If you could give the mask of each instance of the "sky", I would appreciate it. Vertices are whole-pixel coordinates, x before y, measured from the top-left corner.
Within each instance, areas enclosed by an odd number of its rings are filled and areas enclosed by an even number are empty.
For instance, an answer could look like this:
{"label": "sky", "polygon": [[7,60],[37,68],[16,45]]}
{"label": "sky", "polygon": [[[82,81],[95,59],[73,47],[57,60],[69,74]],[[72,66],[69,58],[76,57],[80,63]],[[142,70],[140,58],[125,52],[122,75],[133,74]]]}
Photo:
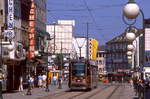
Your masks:
{"label": "sky", "polygon": [[[88,31],[89,29],[89,37],[97,39],[99,41],[99,45],[103,45],[107,42],[111,40],[115,37],[119,35],[124,32],[124,31],[127,26],[123,21],[122,18],[123,9],[124,5],[129,1],[127,0],[47,0],[47,24],[51,24],[55,22],[57,22],[57,20],[75,20],[75,30],[73,35],[76,36],[86,36],[87,30],[86,24],[84,23],[88,22],[90,23],[89,26]],[[137,4],[138,4],[140,8],[144,13],[145,18],[150,18],[150,0],[135,0]],[[142,17],[143,16],[139,15],[135,24],[134,25],[138,28],[142,28]]]}

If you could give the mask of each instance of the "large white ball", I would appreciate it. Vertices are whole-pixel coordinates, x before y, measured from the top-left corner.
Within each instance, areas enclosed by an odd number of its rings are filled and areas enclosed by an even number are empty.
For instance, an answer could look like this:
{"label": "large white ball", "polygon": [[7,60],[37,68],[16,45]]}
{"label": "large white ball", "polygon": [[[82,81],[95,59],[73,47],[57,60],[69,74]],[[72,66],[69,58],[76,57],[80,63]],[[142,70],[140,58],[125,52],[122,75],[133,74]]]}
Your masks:
{"label": "large white ball", "polygon": [[131,51],[132,50],[134,49],[134,45],[130,44],[127,46],[127,50]]}
{"label": "large white ball", "polygon": [[132,59],[132,56],[129,56],[127,57],[129,61],[130,60]]}
{"label": "large white ball", "polygon": [[132,55],[132,51],[127,51],[127,55],[130,56]]}
{"label": "large white ball", "polygon": [[129,32],[125,34],[127,35],[126,36],[127,40],[131,41],[135,40],[136,36],[135,33]]}
{"label": "large white ball", "polygon": [[123,11],[123,13],[126,18],[130,19],[134,19],[139,15],[140,11],[140,10],[139,6],[135,3],[128,3],[124,6]]}

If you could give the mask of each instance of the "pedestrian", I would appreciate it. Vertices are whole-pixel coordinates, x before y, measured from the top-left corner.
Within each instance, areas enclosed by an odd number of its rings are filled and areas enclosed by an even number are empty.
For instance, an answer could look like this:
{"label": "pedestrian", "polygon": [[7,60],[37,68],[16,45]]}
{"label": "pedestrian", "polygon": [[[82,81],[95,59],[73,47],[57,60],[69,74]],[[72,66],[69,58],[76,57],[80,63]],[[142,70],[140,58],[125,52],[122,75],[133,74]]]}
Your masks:
{"label": "pedestrian", "polygon": [[133,87],[133,81],[134,80],[130,79],[130,87]]}
{"label": "pedestrian", "polygon": [[53,79],[53,85],[56,85],[57,83],[57,78],[54,74]]}
{"label": "pedestrian", "polygon": [[34,76],[32,76],[30,77],[31,83],[31,88],[34,88]]}
{"label": "pedestrian", "polygon": [[22,93],[23,89],[23,77],[21,75],[19,79],[20,82],[19,87],[19,91],[21,91]]}
{"label": "pedestrian", "polygon": [[38,87],[38,76],[36,74],[34,77],[34,87]]}
{"label": "pedestrian", "polygon": [[42,85],[45,89],[46,87],[46,80],[47,78],[45,74],[43,74],[42,77]]}
{"label": "pedestrian", "polygon": [[51,77],[48,78],[48,83],[51,84]]}
{"label": "pedestrian", "polygon": [[58,79],[58,81],[59,87],[57,88],[61,89],[62,87],[62,83],[63,79],[61,78],[63,78],[61,74]]}
{"label": "pedestrian", "polygon": [[38,75],[38,87],[41,88],[42,86],[42,76],[41,75],[42,74]]}

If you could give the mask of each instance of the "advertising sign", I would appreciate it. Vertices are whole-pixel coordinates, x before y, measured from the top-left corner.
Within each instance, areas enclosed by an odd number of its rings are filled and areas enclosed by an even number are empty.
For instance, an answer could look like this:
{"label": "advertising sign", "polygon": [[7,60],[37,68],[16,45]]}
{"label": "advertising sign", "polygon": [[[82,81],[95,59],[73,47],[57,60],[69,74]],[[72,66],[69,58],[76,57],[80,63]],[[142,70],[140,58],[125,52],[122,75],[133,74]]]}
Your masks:
{"label": "advertising sign", "polygon": [[14,29],[14,0],[8,0],[8,18],[7,16],[8,20],[7,22],[9,23],[7,23],[8,29]]}
{"label": "advertising sign", "polygon": [[14,0],[8,0],[8,10],[7,23],[7,30],[5,30],[4,35],[4,36],[9,38],[10,39],[14,38],[15,34],[14,33]]}
{"label": "advertising sign", "polygon": [[148,49],[150,52],[150,28],[146,28],[145,31],[145,48],[146,52]]}
{"label": "advertising sign", "polygon": [[7,38],[11,39],[15,37],[14,30],[5,30],[4,33],[4,37],[9,37]]}
{"label": "advertising sign", "polygon": [[146,68],[148,66],[150,66],[150,28],[146,28],[145,31],[145,64]]}
{"label": "advertising sign", "polygon": [[145,66],[150,66],[150,51],[145,51]]}

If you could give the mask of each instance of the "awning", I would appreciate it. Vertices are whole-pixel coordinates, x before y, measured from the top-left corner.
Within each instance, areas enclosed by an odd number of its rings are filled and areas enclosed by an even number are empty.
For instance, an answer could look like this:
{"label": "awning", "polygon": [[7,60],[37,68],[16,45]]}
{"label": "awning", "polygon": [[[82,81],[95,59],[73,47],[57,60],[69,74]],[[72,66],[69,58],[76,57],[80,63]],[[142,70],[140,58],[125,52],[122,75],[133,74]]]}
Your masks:
{"label": "awning", "polygon": [[41,59],[37,59],[35,60],[42,64],[47,64],[47,62]]}

